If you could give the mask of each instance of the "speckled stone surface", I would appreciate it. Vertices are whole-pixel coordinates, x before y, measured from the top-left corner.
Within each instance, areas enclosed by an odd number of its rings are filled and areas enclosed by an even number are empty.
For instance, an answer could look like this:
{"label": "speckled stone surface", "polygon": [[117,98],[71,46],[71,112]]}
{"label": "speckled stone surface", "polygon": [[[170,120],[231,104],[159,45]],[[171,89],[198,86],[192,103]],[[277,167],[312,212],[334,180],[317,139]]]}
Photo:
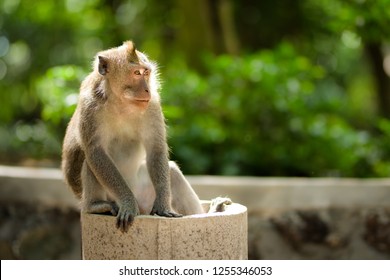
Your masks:
{"label": "speckled stone surface", "polygon": [[186,216],[181,218],[166,218],[155,216],[137,216],[127,233],[120,232],[115,226],[116,218],[112,216],[81,214],[82,236],[82,249],[83,259],[139,259],[143,260],[152,259],[236,259],[247,259],[248,254],[247,241],[247,208],[239,204],[234,203],[226,207],[226,212]]}

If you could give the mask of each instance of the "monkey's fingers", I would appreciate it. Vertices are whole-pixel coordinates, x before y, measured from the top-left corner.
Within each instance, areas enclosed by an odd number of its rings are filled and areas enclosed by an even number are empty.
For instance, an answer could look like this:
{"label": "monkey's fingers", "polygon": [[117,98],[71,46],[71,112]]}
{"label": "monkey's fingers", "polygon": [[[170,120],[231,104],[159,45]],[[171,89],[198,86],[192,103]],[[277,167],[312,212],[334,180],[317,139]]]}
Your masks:
{"label": "monkey's fingers", "polygon": [[121,213],[118,213],[116,227],[122,231],[123,232],[127,232],[130,226],[133,222],[135,217],[128,212]]}
{"label": "monkey's fingers", "polygon": [[168,212],[168,215],[170,215],[170,217],[178,218],[183,217],[183,215],[178,213],[172,212]]}

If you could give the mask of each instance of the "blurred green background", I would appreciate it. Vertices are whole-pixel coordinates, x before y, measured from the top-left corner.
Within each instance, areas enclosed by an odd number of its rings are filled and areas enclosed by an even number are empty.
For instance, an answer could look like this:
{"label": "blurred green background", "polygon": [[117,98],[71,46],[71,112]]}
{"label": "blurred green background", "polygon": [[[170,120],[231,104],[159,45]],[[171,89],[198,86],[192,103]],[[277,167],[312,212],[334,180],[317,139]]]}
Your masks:
{"label": "blurred green background", "polygon": [[386,0],[167,0],[0,0],[0,163],[18,165],[59,166],[62,140],[67,123],[75,108],[80,83],[90,70],[93,57],[97,51],[119,45],[128,38],[134,40],[139,48],[159,63],[163,85],[161,93],[169,130],[169,144],[172,149],[171,157],[178,162],[186,174],[252,175],[257,176],[306,176],[381,177],[390,175],[390,1]]}

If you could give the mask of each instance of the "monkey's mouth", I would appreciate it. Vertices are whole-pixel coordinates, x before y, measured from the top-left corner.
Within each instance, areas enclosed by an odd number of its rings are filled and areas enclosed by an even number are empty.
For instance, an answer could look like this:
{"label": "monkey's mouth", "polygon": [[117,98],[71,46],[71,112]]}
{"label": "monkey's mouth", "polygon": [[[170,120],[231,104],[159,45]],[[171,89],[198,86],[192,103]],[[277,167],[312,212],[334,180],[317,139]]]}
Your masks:
{"label": "monkey's mouth", "polygon": [[150,99],[135,99],[135,102],[141,103],[145,103],[145,104],[149,103]]}
{"label": "monkey's mouth", "polygon": [[136,105],[140,107],[144,107],[148,106],[150,99],[133,99],[133,103]]}

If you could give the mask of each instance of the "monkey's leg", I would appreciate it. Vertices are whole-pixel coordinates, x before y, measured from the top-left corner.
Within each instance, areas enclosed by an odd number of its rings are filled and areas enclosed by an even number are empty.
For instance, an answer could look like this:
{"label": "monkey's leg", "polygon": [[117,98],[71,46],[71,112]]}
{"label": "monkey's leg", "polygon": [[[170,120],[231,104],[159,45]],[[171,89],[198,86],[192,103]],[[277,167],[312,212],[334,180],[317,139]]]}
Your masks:
{"label": "monkey's leg", "polygon": [[107,196],[104,189],[98,181],[86,162],[84,162],[82,170],[83,195],[83,200],[82,211],[89,213],[94,213],[98,214],[105,213],[110,213],[115,216],[117,215],[119,209],[115,202],[107,200]]}
{"label": "monkey's leg", "polygon": [[78,199],[81,199],[82,193],[81,176],[81,172],[84,159],[84,154],[80,148],[74,146],[67,149],[64,153],[62,164],[62,169],[64,173],[64,177],[67,185],[71,187],[72,191],[74,192]]}
{"label": "monkey's leg", "polygon": [[137,177],[137,181],[130,183],[133,192],[136,198],[140,211],[141,215],[148,215],[151,213],[154,201],[156,197],[155,190],[151,181],[145,162],[143,162],[138,170]]}
{"label": "monkey's leg", "polygon": [[198,214],[205,213],[200,203],[200,201],[197,195],[194,191],[189,183],[184,176],[179,168],[175,162],[171,161],[169,162],[170,172],[171,185],[172,199],[172,207],[179,213],[185,215]]}
{"label": "monkey's leg", "polygon": [[157,148],[162,148],[158,146],[156,149],[156,152],[151,152],[150,155],[147,155],[146,162],[148,173],[152,183],[155,190],[156,197],[154,201],[152,209],[150,213],[151,215],[155,215],[167,217],[180,217],[183,215],[176,213],[172,206],[172,190],[170,184],[170,168],[169,163],[166,156],[164,152],[159,152]]}

